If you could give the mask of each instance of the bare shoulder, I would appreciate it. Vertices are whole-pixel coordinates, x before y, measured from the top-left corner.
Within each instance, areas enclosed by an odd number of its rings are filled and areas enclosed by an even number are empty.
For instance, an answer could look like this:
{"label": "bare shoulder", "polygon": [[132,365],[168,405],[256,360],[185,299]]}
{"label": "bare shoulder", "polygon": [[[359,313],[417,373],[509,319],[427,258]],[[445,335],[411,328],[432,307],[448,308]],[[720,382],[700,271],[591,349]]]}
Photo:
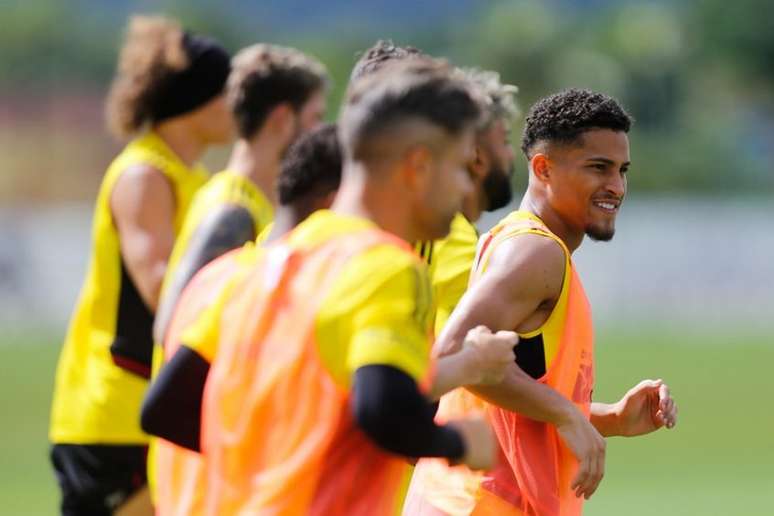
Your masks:
{"label": "bare shoulder", "polygon": [[566,262],[565,251],[558,242],[547,236],[531,233],[526,233],[514,237],[501,243],[493,252],[487,271],[487,275],[492,275],[498,278],[501,285],[505,283],[511,288],[519,292],[530,292],[539,293],[547,298],[556,297],[561,291],[565,270]]}
{"label": "bare shoulder", "polygon": [[126,168],[117,180],[111,193],[111,206],[115,216],[119,217],[140,211],[147,212],[158,210],[167,211],[174,206],[175,201],[172,186],[162,171],[152,166],[145,164],[137,164]]}

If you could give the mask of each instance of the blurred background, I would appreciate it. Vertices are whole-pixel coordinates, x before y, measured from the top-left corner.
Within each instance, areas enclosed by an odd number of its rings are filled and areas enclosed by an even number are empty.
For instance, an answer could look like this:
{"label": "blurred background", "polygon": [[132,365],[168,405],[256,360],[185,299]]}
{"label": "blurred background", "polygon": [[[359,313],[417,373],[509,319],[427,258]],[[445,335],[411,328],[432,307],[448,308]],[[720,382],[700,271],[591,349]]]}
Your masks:
{"label": "blurred background", "polygon": [[[351,68],[359,53],[380,37],[415,46],[459,64],[500,71],[504,81],[518,85],[522,112],[540,97],[566,87],[588,87],[616,96],[637,119],[631,138],[633,164],[629,176],[629,197],[620,216],[616,238],[607,244],[585,243],[576,256],[596,315],[598,368],[597,401],[614,401],[643,377],[663,377],[671,386],[681,408],[678,428],[637,439],[610,439],[606,479],[587,507],[588,515],[769,515],[774,508],[774,379],[774,230],[774,3],[767,0],[584,1],[352,0],[219,1],[37,0],[30,2],[0,0],[0,393],[0,514],[55,514],[58,494],[47,461],[47,424],[53,374],[65,327],[85,271],[93,202],[104,170],[121,145],[106,135],[102,109],[126,21],[131,12],[166,13],[180,18],[187,27],[218,37],[232,52],[259,40],[290,45],[317,56],[327,65],[335,83],[329,99],[329,118],[334,119]],[[520,158],[514,183],[518,199],[526,183],[526,163]],[[223,166],[227,148],[206,156],[212,171]],[[494,223],[503,212],[484,217],[482,230]],[[515,121],[514,144],[518,148],[521,120]]]}

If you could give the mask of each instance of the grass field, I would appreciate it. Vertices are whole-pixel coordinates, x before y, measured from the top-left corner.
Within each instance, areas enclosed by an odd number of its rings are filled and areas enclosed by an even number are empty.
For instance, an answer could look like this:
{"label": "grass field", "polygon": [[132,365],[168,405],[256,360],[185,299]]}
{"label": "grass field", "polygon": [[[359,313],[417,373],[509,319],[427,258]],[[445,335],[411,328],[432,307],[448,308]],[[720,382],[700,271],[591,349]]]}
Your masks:
{"label": "grass field", "polygon": [[[774,515],[774,383],[771,372],[774,362],[774,340],[772,336],[692,331],[688,333],[651,327],[645,332],[607,329],[598,333],[598,376],[595,398],[600,401],[612,401],[643,377],[664,377],[669,383],[680,406],[680,419],[677,429],[635,439],[611,439],[608,448],[607,473],[601,487],[587,507],[587,515]],[[0,513],[12,515],[47,515],[56,513],[57,493],[47,459],[47,425],[52,379],[58,350],[56,337],[4,337],[0,345],[2,420],[0,427]]]}

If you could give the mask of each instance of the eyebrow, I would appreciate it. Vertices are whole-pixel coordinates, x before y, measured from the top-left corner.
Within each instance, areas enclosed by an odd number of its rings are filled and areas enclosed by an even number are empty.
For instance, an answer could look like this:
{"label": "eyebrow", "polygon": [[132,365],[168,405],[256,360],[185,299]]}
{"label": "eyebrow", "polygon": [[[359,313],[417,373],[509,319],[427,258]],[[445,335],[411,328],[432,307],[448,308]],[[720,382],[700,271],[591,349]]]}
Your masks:
{"label": "eyebrow", "polygon": [[[598,157],[592,157],[587,159],[586,161],[589,162],[600,162],[609,165],[615,165],[614,161],[608,158],[600,156],[596,156]],[[628,166],[632,163],[629,161],[622,163],[621,167]]]}

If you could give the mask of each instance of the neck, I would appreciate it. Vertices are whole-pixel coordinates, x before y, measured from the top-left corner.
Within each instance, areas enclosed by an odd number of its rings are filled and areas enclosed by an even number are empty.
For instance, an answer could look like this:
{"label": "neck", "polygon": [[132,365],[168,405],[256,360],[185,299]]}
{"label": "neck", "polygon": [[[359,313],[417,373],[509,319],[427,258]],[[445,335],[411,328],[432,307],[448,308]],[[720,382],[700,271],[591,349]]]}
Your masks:
{"label": "neck", "polygon": [[336,198],[331,209],[338,213],[355,216],[367,219],[373,222],[382,229],[395,235],[410,243],[421,239],[414,228],[409,211],[406,206],[400,206],[400,199],[404,198],[395,188],[386,178],[389,172],[371,174],[366,171],[361,164],[350,164],[345,165],[342,175],[342,180]]}
{"label": "neck", "polygon": [[527,192],[522,200],[519,209],[532,213],[541,219],[552,233],[558,236],[565,244],[572,254],[581,244],[585,233],[567,224],[543,195],[537,194],[529,187]]}
{"label": "neck", "polygon": [[477,182],[474,186],[474,195],[466,196],[463,201],[462,212],[465,217],[471,222],[474,223],[479,220],[484,210],[484,208],[487,204],[487,200],[481,182]]}
{"label": "neck", "polygon": [[228,170],[247,178],[259,187],[275,207],[277,203],[275,189],[281,163],[281,153],[274,143],[265,138],[257,137],[251,140],[240,139],[235,144],[227,166]]}
{"label": "neck", "polygon": [[189,129],[175,120],[167,121],[154,126],[153,130],[177,156],[189,169],[201,158],[207,146],[200,139],[193,135]]}
{"label": "neck", "polygon": [[307,218],[308,213],[304,212],[303,213],[292,206],[284,206],[280,205],[275,208],[273,226],[265,242],[267,244],[280,238],[290,231]]}

